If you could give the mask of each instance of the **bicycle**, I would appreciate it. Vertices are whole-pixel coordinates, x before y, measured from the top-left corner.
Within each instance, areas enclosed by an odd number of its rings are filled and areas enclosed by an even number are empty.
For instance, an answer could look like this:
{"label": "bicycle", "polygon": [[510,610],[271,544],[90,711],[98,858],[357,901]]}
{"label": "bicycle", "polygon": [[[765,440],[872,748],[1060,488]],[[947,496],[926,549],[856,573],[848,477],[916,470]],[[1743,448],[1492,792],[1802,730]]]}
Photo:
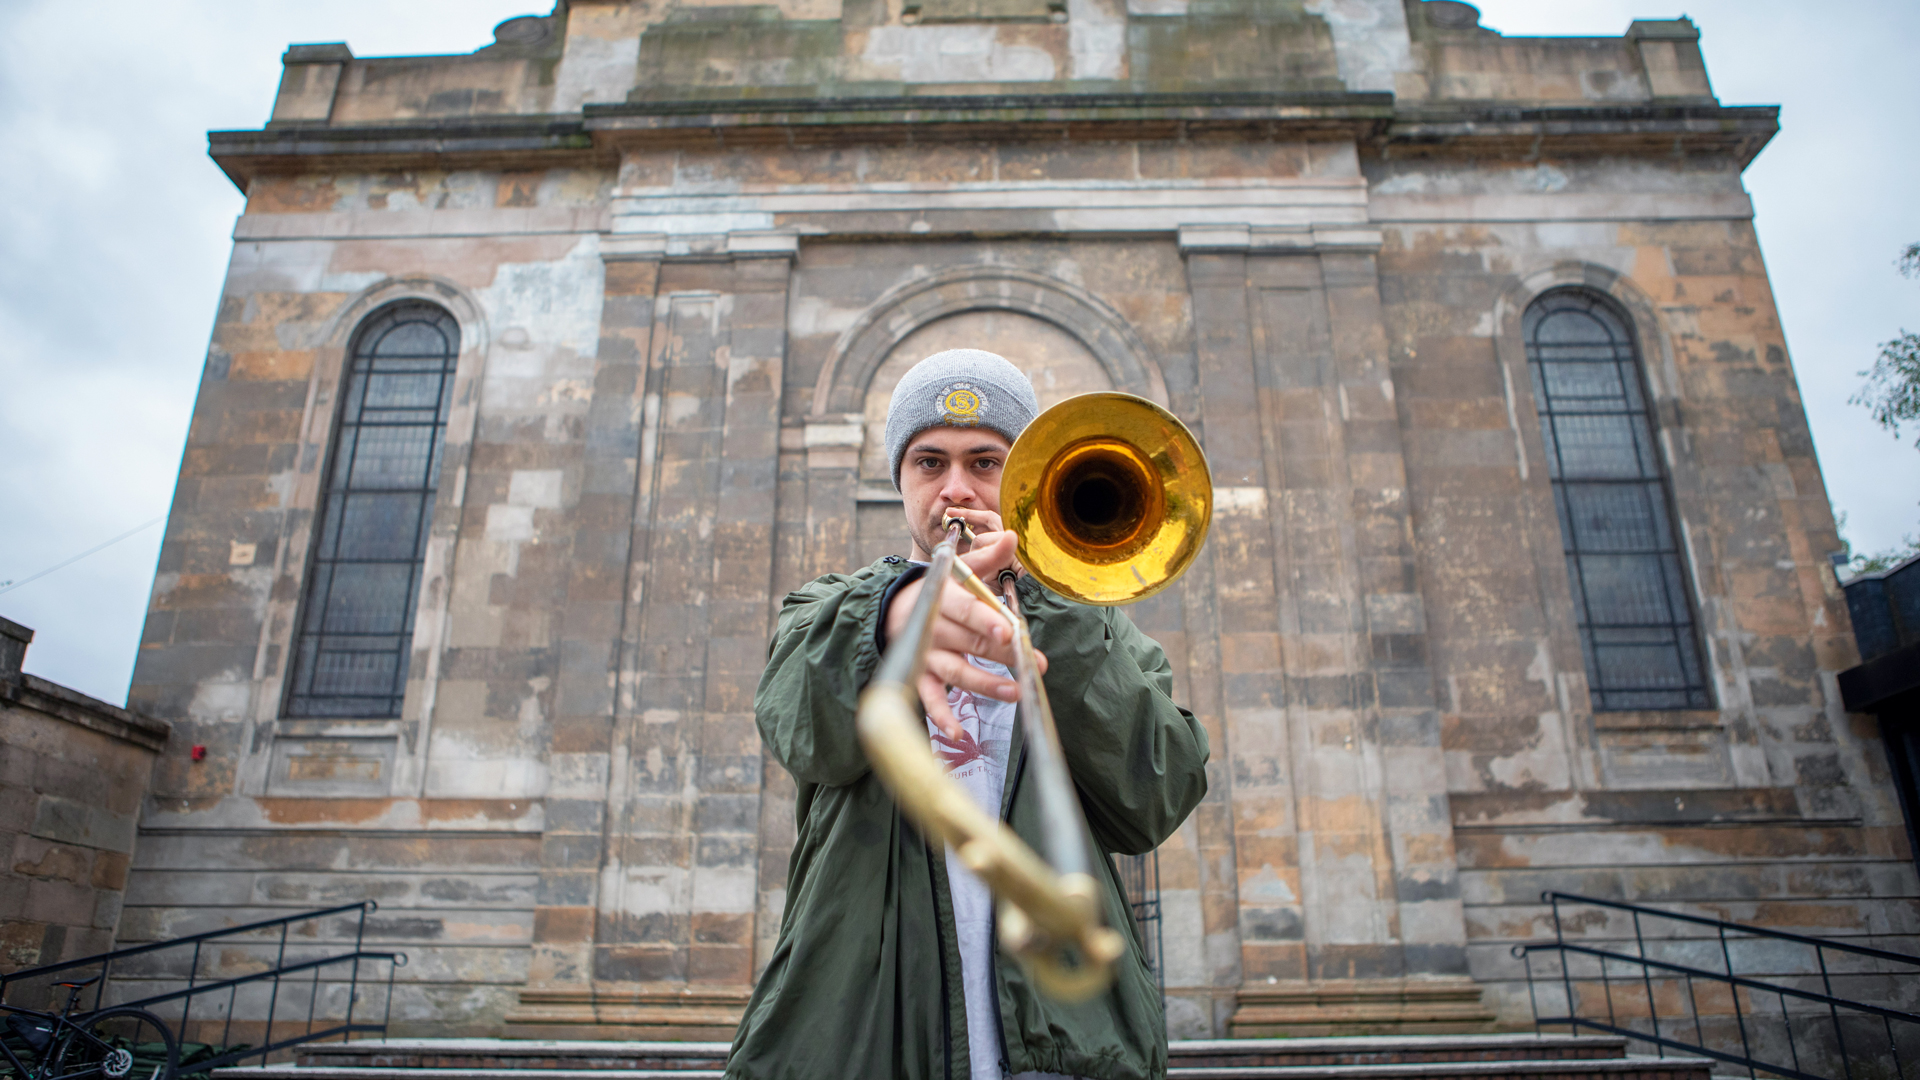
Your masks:
{"label": "bicycle", "polygon": [[69,991],[65,1007],[57,1014],[0,1003],[0,1013],[6,1016],[5,1030],[0,1032],[0,1077],[9,1080],[81,1080],[98,1077],[107,1080],[174,1080],[179,1051],[173,1033],[160,1018],[142,1009],[120,1005],[73,1016],[83,989],[100,980],[98,974],[90,980],[54,984]]}

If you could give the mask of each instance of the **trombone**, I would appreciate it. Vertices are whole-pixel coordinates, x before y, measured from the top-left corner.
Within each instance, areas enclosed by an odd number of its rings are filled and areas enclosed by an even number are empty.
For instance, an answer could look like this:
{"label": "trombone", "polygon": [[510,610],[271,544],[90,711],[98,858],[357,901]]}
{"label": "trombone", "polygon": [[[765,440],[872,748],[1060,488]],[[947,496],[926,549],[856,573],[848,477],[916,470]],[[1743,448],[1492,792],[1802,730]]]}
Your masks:
{"label": "trombone", "polygon": [[[1087,832],[1034,657],[1029,627],[1021,613],[1012,570],[1001,571],[994,590],[956,557],[973,538],[963,522],[949,518],[947,536],[931,553],[929,584],[952,579],[1006,618],[1014,634],[1020,721],[1043,820],[1044,861],[1005,824],[972,800],[933,758],[917,691],[942,588],[923,587],[899,640],[889,648],[858,707],[857,734],[874,770],[918,829],[952,847],[965,867],[988,884],[998,901],[1000,945],[1017,958],[1044,994],[1066,1002],[1083,1001],[1104,991],[1125,948],[1123,935],[1103,923]],[[1020,564],[1055,592],[1087,604],[1114,605],[1137,601],[1163,589],[1184,572],[1204,543],[1211,517],[1212,487],[1204,454],[1185,425],[1158,405],[1133,395],[1103,392],[1069,398],[1039,415],[1013,445],[1003,471],[1000,502],[1008,528],[1016,532]]]}

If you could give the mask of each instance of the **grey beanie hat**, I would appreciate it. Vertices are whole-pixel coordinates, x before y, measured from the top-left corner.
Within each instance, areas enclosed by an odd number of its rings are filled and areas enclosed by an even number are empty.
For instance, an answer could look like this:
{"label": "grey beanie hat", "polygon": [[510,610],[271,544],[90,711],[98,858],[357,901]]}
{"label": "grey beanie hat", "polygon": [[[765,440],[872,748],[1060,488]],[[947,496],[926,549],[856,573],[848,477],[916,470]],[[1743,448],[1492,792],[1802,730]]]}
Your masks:
{"label": "grey beanie hat", "polygon": [[902,461],[911,438],[933,426],[983,427],[1003,435],[1011,444],[1039,412],[1038,401],[1029,378],[1015,366],[998,354],[976,349],[953,349],[931,355],[911,368],[895,387],[888,410],[885,437],[893,483],[899,491]]}

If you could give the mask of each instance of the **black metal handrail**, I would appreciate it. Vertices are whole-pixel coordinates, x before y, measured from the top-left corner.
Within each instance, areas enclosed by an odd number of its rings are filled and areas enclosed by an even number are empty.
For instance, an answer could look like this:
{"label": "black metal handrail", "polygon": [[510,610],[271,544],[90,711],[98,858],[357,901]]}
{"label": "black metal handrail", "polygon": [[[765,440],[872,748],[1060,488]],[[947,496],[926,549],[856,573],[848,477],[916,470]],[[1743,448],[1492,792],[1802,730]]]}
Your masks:
{"label": "black metal handrail", "polygon": [[[1648,1042],[1662,1055],[1671,1048],[1746,1068],[1751,1078],[1765,1072],[1795,1080],[1854,1080],[1856,1062],[1865,1046],[1848,1046],[1848,1029],[1861,1026],[1842,1022],[1842,1009],[1850,1020],[1876,1017],[1887,1040],[1881,1062],[1890,1062],[1893,1076],[1905,1080],[1901,1049],[1903,1042],[1912,1050],[1920,1041],[1920,1015],[1881,1005],[1845,999],[1834,994],[1833,978],[1920,974],[1920,957],[1624,902],[1548,890],[1541,898],[1552,907],[1555,940],[1513,946],[1513,954],[1524,961],[1536,1029],[1566,1024],[1576,1033],[1583,1028]],[[1815,963],[1804,977],[1819,977],[1824,994],[1736,973],[1728,933],[1812,947]],[[1559,908],[1562,901],[1631,913],[1636,949],[1635,955],[1568,941]],[[1724,972],[1649,956],[1642,916],[1713,929],[1716,939],[1664,937],[1654,941],[1695,942],[1717,939]],[[1804,1061],[1787,998],[1824,1006],[1840,1068],[1839,1074],[1807,1071],[1818,1066]],[[1709,1044],[1694,985],[1696,979],[1727,986],[1739,1042],[1739,1052]],[[1781,1023],[1790,1062],[1764,1059],[1754,1048],[1756,1033],[1749,1030],[1748,1020],[1759,1021],[1759,1013],[1741,1006],[1741,989],[1754,1007],[1756,994],[1772,995],[1779,1000]],[[1691,1043],[1664,1033],[1655,981],[1684,980],[1695,1040]],[[1617,1016],[1610,963],[1627,969],[1626,982],[1638,982],[1644,991],[1651,1031],[1632,1027]],[[1565,1016],[1542,1016],[1532,956],[1549,951],[1559,957],[1558,985],[1567,1005]],[[1836,972],[1827,963],[1828,951],[1910,966],[1908,971]],[[1574,984],[1599,982],[1606,1005],[1606,1020],[1584,1014]],[[1575,976],[1570,957],[1590,957],[1598,960],[1598,974]],[[1870,1076],[1888,1076],[1883,1065],[1869,1071]],[[1896,1036],[1894,1023],[1905,1025]]]}
{"label": "black metal handrail", "polygon": [[[98,966],[100,970],[93,1003],[94,1012],[103,1008],[114,963],[134,957],[191,946],[193,951],[187,967],[185,988],[113,1002],[113,1007],[149,1008],[180,1001],[177,1038],[185,1041],[195,998],[224,991],[228,994],[219,1052],[191,1062],[191,1073],[202,1073],[257,1056],[264,1063],[271,1054],[301,1044],[359,1033],[385,1034],[390,1021],[395,971],[407,963],[406,953],[364,949],[367,915],[379,908],[375,901],[367,900],[223,928],[0,975],[0,1008],[10,988],[61,972]],[[266,970],[200,983],[200,963],[204,946],[216,940],[276,929],[280,930],[275,962]],[[353,950],[348,952],[287,962],[288,933],[296,923],[357,911]],[[244,985],[272,982],[260,1046],[230,1046],[238,990]],[[301,1033],[276,1041],[273,1034],[283,977],[302,972],[312,972],[307,1019]],[[316,1029],[321,969],[340,964],[350,965],[345,1016],[340,1023]],[[359,1001],[361,961],[388,961],[384,1009],[380,1023],[355,1022],[354,1013]]]}

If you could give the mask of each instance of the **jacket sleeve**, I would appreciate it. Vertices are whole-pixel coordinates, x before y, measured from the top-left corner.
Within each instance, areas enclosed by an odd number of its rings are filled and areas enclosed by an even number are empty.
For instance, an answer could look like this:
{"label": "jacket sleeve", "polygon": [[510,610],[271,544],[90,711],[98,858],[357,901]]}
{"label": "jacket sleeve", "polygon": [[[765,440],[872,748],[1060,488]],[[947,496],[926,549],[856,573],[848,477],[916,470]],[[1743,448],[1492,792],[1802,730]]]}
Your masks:
{"label": "jacket sleeve", "polygon": [[1110,851],[1139,855],[1155,848],[1176,830],[1206,793],[1209,746],[1205,731],[1193,715],[1171,700],[1172,672],[1163,650],[1117,609],[1077,605],[1040,588],[1029,595],[1045,621],[1035,629],[1036,647],[1047,655],[1050,667],[1044,681],[1066,759],[1095,840]]}
{"label": "jacket sleeve", "polygon": [[867,773],[869,765],[855,733],[855,714],[859,695],[878,665],[876,630],[883,595],[894,574],[869,570],[853,575],[826,575],[785,598],[755,697],[755,719],[762,738],[774,757],[800,782],[835,786],[851,783]]}

